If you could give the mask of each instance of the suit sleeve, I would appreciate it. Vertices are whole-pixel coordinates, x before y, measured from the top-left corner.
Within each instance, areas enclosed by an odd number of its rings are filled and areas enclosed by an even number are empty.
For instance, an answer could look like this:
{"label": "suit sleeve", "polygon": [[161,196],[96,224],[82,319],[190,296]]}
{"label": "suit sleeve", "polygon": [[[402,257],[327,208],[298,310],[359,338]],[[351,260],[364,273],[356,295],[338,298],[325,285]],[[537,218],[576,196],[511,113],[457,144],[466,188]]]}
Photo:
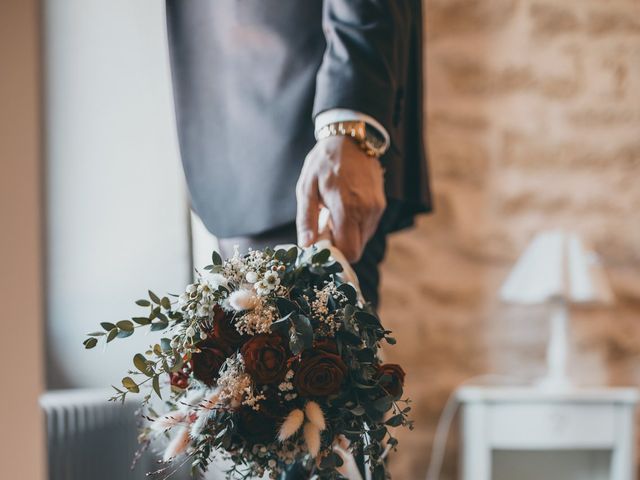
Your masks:
{"label": "suit sleeve", "polygon": [[387,131],[391,130],[397,92],[400,87],[396,72],[403,71],[402,61],[406,61],[406,52],[401,51],[408,45],[405,39],[411,33],[412,0],[325,0],[323,6],[323,28],[326,40],[326,49],[317,77],[313,116],[330,109],[339,108],[359,111],[376,119]]}

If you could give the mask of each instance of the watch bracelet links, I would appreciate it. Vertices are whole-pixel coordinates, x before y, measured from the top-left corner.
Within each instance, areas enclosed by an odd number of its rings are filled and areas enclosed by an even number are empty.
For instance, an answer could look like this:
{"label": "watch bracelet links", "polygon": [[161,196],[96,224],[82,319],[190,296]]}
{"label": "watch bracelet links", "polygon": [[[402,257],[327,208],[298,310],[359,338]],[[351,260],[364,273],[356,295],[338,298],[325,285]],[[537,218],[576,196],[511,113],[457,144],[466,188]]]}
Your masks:
{"label": "watch bracelet links", "polygon": [[362,121],[343,121],[328,124],[319,129],[315,138],[319,140],[333,136],[347,136],[352,138],[364,152],[368,156],[379,158],[385,153],[386,149],[384,143],[368,135],[366,122]]}

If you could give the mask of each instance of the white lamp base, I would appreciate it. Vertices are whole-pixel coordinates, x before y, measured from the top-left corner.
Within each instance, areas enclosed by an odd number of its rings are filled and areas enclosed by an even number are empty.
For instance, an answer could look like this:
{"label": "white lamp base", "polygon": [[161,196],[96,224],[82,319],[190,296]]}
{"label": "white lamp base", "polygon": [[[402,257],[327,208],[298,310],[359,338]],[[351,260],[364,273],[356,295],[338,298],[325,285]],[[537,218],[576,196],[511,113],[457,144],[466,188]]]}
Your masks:
{"label": "white lamp base", "polygon": [[540,389],[549,390],[568,390],[574,387],[567,374],[568,344],[568,309],[566,304],[563,300],[559,299],[551,302],[550,334],[547,352],[547,372],[546,376],[539,380],[536,384]]}

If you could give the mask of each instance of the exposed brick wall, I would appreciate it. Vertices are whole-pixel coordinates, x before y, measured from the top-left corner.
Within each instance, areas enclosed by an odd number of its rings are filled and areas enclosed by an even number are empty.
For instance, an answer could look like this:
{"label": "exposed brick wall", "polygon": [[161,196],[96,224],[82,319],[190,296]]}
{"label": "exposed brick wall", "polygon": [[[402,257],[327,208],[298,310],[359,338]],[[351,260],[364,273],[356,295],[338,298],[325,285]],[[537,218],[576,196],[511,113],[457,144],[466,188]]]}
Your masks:
{"label": "exposed brick wall", "polygon": [[[406,365],[409,372],[407,391],[415,402],[416,431],[401,435],[403,453],[392,464],[396,478],[422,479],[426,471],[434,426],[447,396],[460,381],[482,372],[502,372],[533,377],[543,372],[547,327],[542,310],[530,312],[502,306],[495,300],[497,289],[528,239],[541,228],[564,227],[583,234],[602,256],[617,295],[617,306],[611,310],[573,312],[571,369],[576,380],[586,384],[640,385],[640,1],[632,0],[427,0],[427,133],[437,211],[411,231],[393,236],[383,272],[383,314],[387,325],[397,332],[400,347],[388,349],[389,357]],[[456,453],[455,440],[449,448],[444,478],[454,479]]]}

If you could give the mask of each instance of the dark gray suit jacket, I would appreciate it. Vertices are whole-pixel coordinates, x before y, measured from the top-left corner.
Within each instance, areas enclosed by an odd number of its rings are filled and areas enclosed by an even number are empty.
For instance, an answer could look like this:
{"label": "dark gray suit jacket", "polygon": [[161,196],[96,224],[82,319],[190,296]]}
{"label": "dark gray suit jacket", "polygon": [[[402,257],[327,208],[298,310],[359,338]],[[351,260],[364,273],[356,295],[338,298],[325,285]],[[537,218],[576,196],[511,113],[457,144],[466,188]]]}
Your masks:
{"label": "dark gray suit jacket", "polygon": [[421,0],[167,0],[168,30],[178,130],[182,159],[194,209],[211,232],[221,237],[257,234],[294,221],[296,212],[295,185],[305,157],[315,143],[313,119],[318,113],[333,108],[346,108],[366,113],[377,119],[390,133],[392,145],[385,157],[387,196],[401,212],[390,229],[397,229],[410,224],[415,213],[428,210],[430,206],[422,123]]}

